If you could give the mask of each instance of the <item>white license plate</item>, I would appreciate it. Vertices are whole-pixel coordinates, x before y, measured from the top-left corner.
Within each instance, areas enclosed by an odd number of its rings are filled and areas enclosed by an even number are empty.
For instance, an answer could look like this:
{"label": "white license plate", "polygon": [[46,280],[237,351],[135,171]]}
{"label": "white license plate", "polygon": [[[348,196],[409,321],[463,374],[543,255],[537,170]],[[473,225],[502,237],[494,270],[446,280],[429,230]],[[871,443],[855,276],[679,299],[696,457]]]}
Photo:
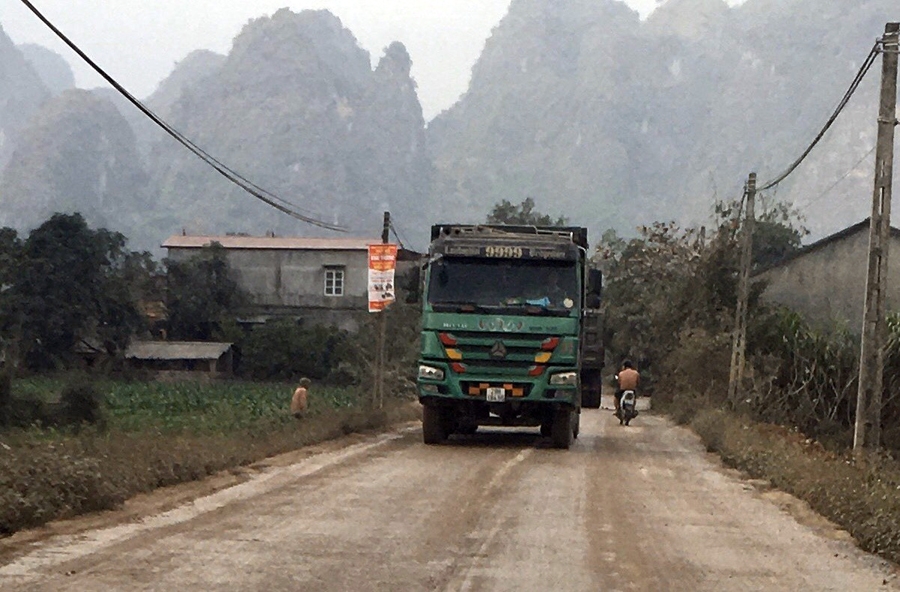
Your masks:
{"label": "white license plate", "polygon": [[494,387],[487,388],[486,397],[487,402],[504,402],[506,397],[505,390],[504,388]]}

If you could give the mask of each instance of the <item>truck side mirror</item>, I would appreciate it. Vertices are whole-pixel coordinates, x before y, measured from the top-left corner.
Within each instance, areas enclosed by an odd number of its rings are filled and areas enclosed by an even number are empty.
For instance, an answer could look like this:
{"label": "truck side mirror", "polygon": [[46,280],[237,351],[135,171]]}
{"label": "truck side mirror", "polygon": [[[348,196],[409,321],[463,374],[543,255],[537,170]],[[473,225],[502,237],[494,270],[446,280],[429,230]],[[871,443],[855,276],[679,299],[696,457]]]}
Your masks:
{"label": "truck side mirror", "polygon": [[588,273],[587,302],[589,307],[594,308],[599,307],[602,291],[602,271],[598,269],[590,269]]}

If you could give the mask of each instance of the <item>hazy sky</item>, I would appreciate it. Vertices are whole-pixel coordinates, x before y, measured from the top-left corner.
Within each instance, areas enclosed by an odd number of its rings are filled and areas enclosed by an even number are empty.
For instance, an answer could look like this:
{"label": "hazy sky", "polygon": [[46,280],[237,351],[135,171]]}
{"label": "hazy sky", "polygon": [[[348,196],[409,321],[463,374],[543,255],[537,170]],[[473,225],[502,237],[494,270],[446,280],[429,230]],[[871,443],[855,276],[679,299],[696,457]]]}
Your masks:
{"label": "hazy sky", "polygon": [[[471,69],[492,29],[506,13],[511,0],[115,0],[31,0],[32,4],[110,74],[138,97],[147,97],[170,72],[176,63],[194,49],[208,49],[224,54],[229,51],[232,40],[248,20],[271,13],[286,6],[294,10],[326,8],[339,17],[376,61],[390,42],[398,40],[405,44],[413,60],[413,75],[419,87],[419,96],[427,119],[453,104],[468,84]],[[39,43],[63,55],[73,67],[78,87],[88,88],[106,84],[60,41],[18,0],[1,0],[0,5],[0,25],[16,44]],[[645,18],[653,9],[659,0],[625,0]]]}

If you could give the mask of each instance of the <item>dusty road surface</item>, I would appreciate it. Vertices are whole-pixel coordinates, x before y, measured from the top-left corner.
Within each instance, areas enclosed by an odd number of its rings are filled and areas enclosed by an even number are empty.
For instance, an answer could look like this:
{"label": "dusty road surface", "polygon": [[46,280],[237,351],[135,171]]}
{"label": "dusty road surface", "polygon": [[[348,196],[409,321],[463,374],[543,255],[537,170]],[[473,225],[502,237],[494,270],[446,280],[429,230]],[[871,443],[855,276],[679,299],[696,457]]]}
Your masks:
{"label": "dusty road surface", "polygon": [[533,432],[494,431],[433,448],[422,444],[419,430],[408,427],[397,432],[323,447],[295,463],[272,461],[247,481],[161,513],[119,522],[43,538],[26,533],[4,542],[0,590],[218,590],[403,591],[408,590],[563,591],[664,590],[869,591],[900,589],[895,568],[856,549],[846,537],[787,496],[761,489],[720,467],[689,432],[645,412],[628,428],[620,427],[608,410],[584,410],[580,438],[569,452],[553,449]]}

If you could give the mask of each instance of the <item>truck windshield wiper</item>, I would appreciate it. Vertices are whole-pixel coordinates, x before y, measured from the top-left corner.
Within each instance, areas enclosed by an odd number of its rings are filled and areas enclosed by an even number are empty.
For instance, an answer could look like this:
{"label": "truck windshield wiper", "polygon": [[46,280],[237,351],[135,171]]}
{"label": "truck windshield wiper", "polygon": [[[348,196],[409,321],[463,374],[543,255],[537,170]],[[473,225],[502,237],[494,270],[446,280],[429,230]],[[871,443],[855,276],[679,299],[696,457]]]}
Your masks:
{"label": "truck windshield wiper", "polygon": [[450,301],[448,302],[438,302],[432,303],[432,307],[435,311],[442,312],[446,312],[450,311],[457,312],[477,312],[484,311],[485,307],[482,305],[474,302],[460,301]]}
{"label": "truck windshield wiper", "polygon": [[520,302],[518,303],[509,303],[501,305],[497,307],[490,307],[490,311],[500,314],[539,316],[569,316],[570,312],[569,310],[553,306],[545,306],[542,304],[536,304]]}

